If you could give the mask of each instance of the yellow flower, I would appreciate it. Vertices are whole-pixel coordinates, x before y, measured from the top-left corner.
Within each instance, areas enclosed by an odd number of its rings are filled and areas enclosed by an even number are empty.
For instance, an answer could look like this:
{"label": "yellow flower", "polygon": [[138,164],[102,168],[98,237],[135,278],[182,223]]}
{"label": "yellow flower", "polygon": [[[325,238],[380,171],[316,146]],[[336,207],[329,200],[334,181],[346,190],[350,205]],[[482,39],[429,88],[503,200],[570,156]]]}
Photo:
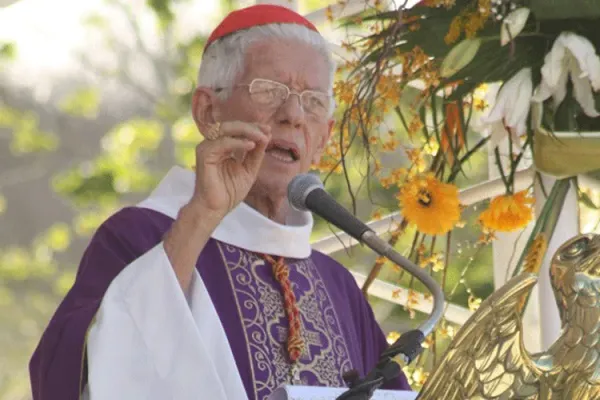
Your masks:
{"label": "yellow flower", "polygon": [[391,152],[395,150],[399,146],[400,142],[398,139],[393,138],[385,142],[384,142],[382,146],[382,150]]}
{"label": "yellow flower", "polygon": [[421,149],[416,148],[414,149],[407,149],[406,152],[408,158],[410,162],[417,172],[424,172],[427,168],[427,163],[423,156],[423,153]]}
{"label": "yellow flower", "polygon": [[397,341],[400,338],[401,334],[395,331],[391,331],[387,336],[386,339],[389,345],[391,345]]}
{"label": "yellow flower", "polygon": [[444,321],[439,329],[439,332],[442,337],[447,337],[451,339],[455,336],[456,332],[454,326],[448,324]]}
{"label": "yellow flower", "polygon": [[482,299],[480,298],[478,298],[472,295],[470,295],[468,299],[468,306],[471,311],[476,311],[479,307],[481,305]]}
{"label": "yellow flower", "polygon": [[423,269],[431,265],[433,271],[436,272],[440,271],[444,269],[444,255],[439,253],[435,253],[430,256],[426,258],[421,261],[420,265]]}
{"label": "yellow flower", "polygon": [[489,207],[480,216],[480,221],[484,228],[494,231],[510,232],[524,227],[532,220],[533,214],[532,204],[534,203],[533,197],[529,196],[525,190],[512,195],[505,195],[494,198],[490,203]]}
{"label": "yellow flower", "polygon": [[382,216],[381,210],[378,209],[373,212],[371,218],[373,220],[379,220],[383,217]]}
{"label": "yellow flower", "polygon": [[423,368],[419,367],[414,371],[412,375],[412,379],[415,384],[420,386],[424,385],[426,381],[429,376],[429,373],[423,370]]}
{"label": "yellow flower", "polygon": [[408,131],[409,136],[411,137],[417,134],[423,129],[424,125],[419,116],[413,116],[409,124]]}
{"label": "yellow flower", "polygon": [[482,112],[486,110],[489,106],[489,105],[485,100],[485,99],[480,98],[476,98],[474,101],[474,106],[476,110]]}
{"label": "yellow flower", "polygon": [[404,186],[402,187],[398,196],[402,210],[402,214],[410,223],[415,224],[418,230],[423,233],[433,235],[444,234],[451,230],[460,218],[460,207],[457,187],[451,184],[446,184],[441,182],[432,175],[430,174],[423,176],[418,176],[406,182]]}
{"label": "yellow flower", "polygon": [[379,160],[375,159],[373,163],[373,173],[377,175],[378,174],[380,173],[382,168],[381,163]]}
{"label": "yellow flower", "polygon": [[452,20],[449,30],[444,39],[446,44],[449,45],[457,41],[459,38],[461,34],[462,28],[462,17],[459,15]]}
{"label": "yellow flower", "polygon": [[430,348],[434,345],[434,341],[432,335],[428,335],[422,345],[423,348]]}
{"label": "yellow flower", "polygon": [[435,138],[431,137],[425,144],[423,148],[424,153],[428,155],[433,156],[438,152],[439,148],[439,144]]}
{"label": "yellow flower", "polygon": [[333,10],[331,6],[328,6],[326,9],[326,17],[329,22],[333,22],[334,18],[333,14]]}

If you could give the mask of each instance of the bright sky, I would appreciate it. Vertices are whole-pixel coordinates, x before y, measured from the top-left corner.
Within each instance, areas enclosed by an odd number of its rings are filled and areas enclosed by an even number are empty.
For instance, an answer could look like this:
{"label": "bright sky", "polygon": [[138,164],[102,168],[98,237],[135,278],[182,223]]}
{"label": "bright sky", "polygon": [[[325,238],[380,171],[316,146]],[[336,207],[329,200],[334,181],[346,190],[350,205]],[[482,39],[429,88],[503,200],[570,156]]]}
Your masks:
{"label": "bright sky", "polygon": [[[80,64],[74,56],[75,51],[83,49],[93,54],[94,59],[103,58],[103,54],[94,48],[94,42],[99,39],[90,36],[89,31],[81,22],[84,18],[92,13],[108,13],[110,9],[103,0],[20,0],[5,8],[0,7],[0,40],[16,41],[18,49],[18,59],[10,68],[10,77],[27,86],[46,86],[53,76],[77,73]],[[193,0],[176,10],[178,26],[183,34],[193,35],[200,31],[209,29],[216,24],[219,16],[219,5],[217,0]],[[127,0],[127,4],[141,11],[136,17],[142,26],[146,28],[143,36],[150,42],[158,40],[154,31],[152,17],[145,5],[145,0]],[[119,32],[120,39],[126,39],[127,29],[119,29],[118,21],[122,15],[115,15],[111,20],[113,30]],[[246,0],[243,5],[253,4],[257,0]],[[0,0],[1,6],[15,0]],[[418,0],[409,0],[410,6]]]}
{"label": "bright sky", "polygon": [[[90,40],[86,33],[86,28],[80,23],[89,13],[106,12],[107,8],[103,0],[21,0],[5,8],[0,8],[0,41],[5,40],[16,41],[18,48],[18,57],[16,68],[21,70],[19,77],[24,79],[32,75],[60,73],[69,70],[73,64],[73,51],[79,48],[86,48],[86,40]],[[184,12],[178,13],[178,24],[194,33],[213,24],[219,10],[217,0],[190,1]],[[143,9],[144,0],[128,0],[128,3]],[[138,16],[142,23],[151,16],[147,14]],[[8,0],[0,0],[0,5]]]}

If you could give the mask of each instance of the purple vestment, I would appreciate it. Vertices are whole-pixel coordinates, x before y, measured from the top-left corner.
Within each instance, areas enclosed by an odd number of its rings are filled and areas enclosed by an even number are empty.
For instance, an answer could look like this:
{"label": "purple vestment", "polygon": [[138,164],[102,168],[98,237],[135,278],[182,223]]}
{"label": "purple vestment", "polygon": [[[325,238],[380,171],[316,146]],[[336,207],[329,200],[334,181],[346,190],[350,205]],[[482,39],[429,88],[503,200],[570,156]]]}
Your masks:
{"label": "purple vestment", "polygon": [[[86,382],[87,375],[84,346],[87,331],[110,283],[126,266],[161,242],[173,222],[172,218],[152,210],[132,207],[118,212],[100,227],[83,256],[74,285],[54,315],[30,363],[32,391],[35,400],[76,399]],[[285,348],[287,324],[280,287],[273,277],[270,265],[262,262],[258,254],[215,240],[211,239],[200,256],[197,267],[224,328],[249,399],[265,399],[274,389],[289,381],[289,366]],[[372,311],[352,276],[345,268],[326,255],[314,251],[309,259],[286,259],[290,272],[290,277],[300,310],[306,350],[300,358],[300,378],[304,384],[343,387],[342,373],[355,368],[362,376],[374,367],[380,353],[387,345],[385,338],[374,318]],[[406,378],[402,376],[387,388],[410,390]]]}

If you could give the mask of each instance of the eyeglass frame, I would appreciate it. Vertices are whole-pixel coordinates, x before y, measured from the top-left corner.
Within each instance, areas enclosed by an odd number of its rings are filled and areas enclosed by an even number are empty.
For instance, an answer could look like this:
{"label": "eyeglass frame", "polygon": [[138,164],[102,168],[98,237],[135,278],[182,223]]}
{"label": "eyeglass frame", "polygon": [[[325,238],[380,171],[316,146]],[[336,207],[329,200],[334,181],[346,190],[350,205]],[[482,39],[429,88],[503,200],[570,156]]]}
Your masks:
{"label": "eyeglass frame", "polygon": [[[276,84],[287,89],[287,94],[278,107],[281,107],[289,98],[291,94],[298,96],[300,101],[299,103],[303,111],[306,112],[302,100],[302,96],[306,93],[313,93],[322,94],[326,96],[328,100],[328,106],[327,111],[323,118],[326,118],[332,114],[332,111],[335,107],[335,102],[333,99],[333,95],[326,92],[315,90],[305,90],[299,93],[289,88],[286,84],[272,80],[263,78],[254,78],[250,83],[246,84],[237,84],[233,86],[233,88],[244,87],[248,87],[248,92],[251,96],[252,94],[251,88],[255,82],[259,81]],[[224,87],[220,87],[215,89],[218,93],[226,88]],[[310,112],[310,114],[320,117],[320,116],[314,113]]]}

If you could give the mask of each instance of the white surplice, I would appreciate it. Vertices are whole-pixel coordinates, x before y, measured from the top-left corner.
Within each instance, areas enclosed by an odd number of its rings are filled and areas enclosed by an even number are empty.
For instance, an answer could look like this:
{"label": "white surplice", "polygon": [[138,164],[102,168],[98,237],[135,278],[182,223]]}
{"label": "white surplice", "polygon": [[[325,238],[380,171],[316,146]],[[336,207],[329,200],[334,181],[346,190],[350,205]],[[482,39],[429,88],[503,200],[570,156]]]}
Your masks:
{"label": "white surplice", "polygon": [[[176,399],[245,400],[247,396],[223,327],[207,290],[199,274],[195,270],[188,300],[184,295],[163,247],[163,242],[159,244],[127,266],[110,284],[89,332],[87,341],[88,381],[85,397],[95,400],[159,400]],[[310,241],[313,221],[310,213],[291,212],[286,225],[275,223],[242,202],[227,215],[213,233],[212,238],[247,250],[294,258],[305,258],[311,255]],[[175,219],[180,208],[188,202],[193,192],[196,175],[191,171],[176,166],[167,175],[149,197],[137,206],[154,210]]]}

